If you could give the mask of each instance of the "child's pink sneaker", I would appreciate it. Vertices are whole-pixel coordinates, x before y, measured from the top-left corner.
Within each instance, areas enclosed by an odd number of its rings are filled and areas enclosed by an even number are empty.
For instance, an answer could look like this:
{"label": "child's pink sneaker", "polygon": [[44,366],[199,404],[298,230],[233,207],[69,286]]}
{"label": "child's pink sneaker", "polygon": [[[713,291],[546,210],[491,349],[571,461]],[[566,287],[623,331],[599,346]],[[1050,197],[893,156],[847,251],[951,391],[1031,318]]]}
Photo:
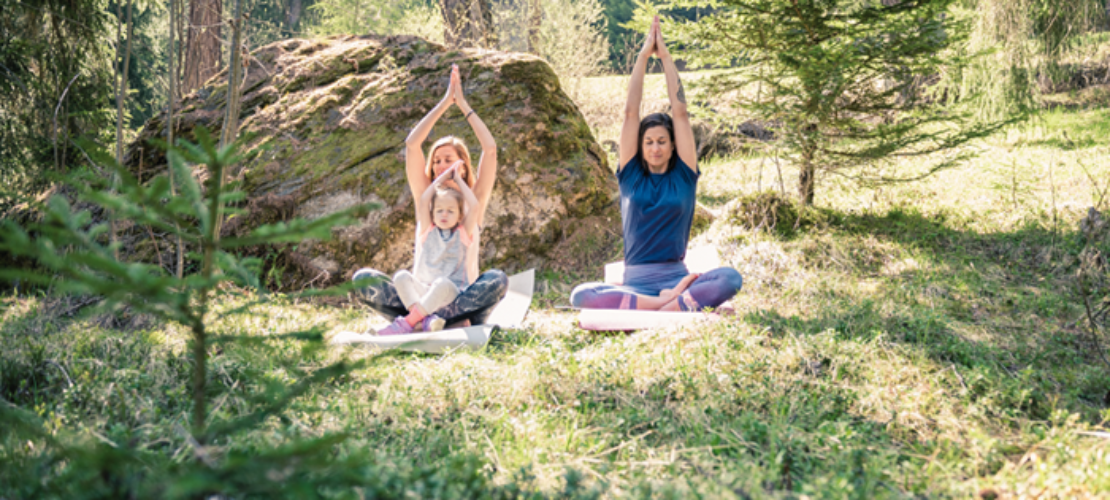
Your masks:
{"label": "child's pink sneaker", "polygon": [[376,335],[383,336],[389,335],[408,334],[413,333],[413,328],[406,320],[404,316],[398,316],[393,323],[378,331]]}
{"label": "child's pink sneaker", "polygon": [[442,318],[434,314],[430,314],[422,319],[422,332],[428,332],[439,331],[443,329],[446,321]]}

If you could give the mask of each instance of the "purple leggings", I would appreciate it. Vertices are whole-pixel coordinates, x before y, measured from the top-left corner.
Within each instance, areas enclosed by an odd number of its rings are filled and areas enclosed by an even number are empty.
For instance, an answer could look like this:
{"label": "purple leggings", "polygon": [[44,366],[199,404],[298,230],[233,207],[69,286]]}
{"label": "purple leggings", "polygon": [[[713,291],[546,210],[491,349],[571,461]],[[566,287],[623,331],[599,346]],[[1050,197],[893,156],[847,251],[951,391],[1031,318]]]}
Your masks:
{"label": "purple leggings", "polygon": [[[728,300],[738,293],[742,286],[742,278],[739,272],[732,268],[721,267],[700,275],[686,290],[679,303],[681,310],[698,310],[705,307],[715,307]],[[606,309],[634,308],[636,292],[633,288],[602,283],[586,283],[576,287],[571,294],[571,303],[575,308]],[[659,289],[673,287],[681,279],[679,275],[678,280],[668,283],[660,283]]]}

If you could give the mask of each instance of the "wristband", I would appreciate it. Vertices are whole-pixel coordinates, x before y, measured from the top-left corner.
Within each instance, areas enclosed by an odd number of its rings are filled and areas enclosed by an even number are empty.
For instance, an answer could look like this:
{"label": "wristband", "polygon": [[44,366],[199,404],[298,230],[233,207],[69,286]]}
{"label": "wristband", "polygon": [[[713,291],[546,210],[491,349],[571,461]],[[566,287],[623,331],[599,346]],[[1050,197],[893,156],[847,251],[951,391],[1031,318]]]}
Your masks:
{"label": "wristband", "polygon": [[464,116],[464,120],[468,120],[471,115],[475,113],[475,111],[476,110],[472,109]]}

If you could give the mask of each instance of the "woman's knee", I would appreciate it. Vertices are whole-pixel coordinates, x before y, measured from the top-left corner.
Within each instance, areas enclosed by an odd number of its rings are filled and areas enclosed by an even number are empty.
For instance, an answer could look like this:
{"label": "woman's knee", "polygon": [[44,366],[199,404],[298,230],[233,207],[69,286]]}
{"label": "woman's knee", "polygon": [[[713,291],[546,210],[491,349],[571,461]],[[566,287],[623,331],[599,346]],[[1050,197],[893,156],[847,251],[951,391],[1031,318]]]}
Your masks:
{"label": "woman's knee", "polygon": [[701,307],[715,307],[730,299],[738,293],[742,287],[742,277],[739,272],[732,268],[722,267],[706,273],[692,284],[688,293]]}
{"label": "woman's knee", "polygon": [[366,281],[355,289],[355,293],[361,296],[365,299],[369,299],[375,290],[383,288],[383,282],[389,279],[386,275],[376,270],[369,268],[365,268],[357,270],[352,277],[352,281],[356,282],[361,281]]}
{"label": "woman's knee", "polygon": [[386,275],[374,269],[370,268],[362,268],[355,272],[352,277],[352,281],[357,281],[361,279],[374,278],[385,278]]}
{"label": "woman's knee", "polygon": [[509,279],[506,273],[497,269],[492,269],[484,272],[482,276],[494,283],[499,287],[505,290],[507,290],[509,283]]}
{"label": "woman's knee", "polygon": [[499,301],[507,294],[509,283],[508,276],[502,270],[492,269],[482,273],[472,286],[481,284],[480,289],[483,295],[487,294]]}
{"label": "woman's knee", "polygon": [[576,308],[599,308],[600,304],[599,301],[600,297],[599,288],[597,283],[587,283],[578,286],[573,289],[570,296],[571,305]]}
{"label": "woman's knee", "polygon": [[730,290],[733,295],[742,289],[743,282],[742,275],[736,269],[729,267],[723,267],[716,270],[714,270],[720,274],[720,278],[723,282],[723,288]]}

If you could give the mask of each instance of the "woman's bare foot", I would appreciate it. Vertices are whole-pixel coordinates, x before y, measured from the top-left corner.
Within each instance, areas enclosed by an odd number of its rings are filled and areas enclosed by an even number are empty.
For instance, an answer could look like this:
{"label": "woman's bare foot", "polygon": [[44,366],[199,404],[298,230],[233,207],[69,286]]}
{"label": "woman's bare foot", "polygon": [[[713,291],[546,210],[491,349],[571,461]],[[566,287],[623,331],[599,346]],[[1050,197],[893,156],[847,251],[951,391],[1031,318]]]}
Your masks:
{"label": "woman's bare foot", "polygon": [[464,328],[472,326],[470,319],[464,319],[464,320],[453,322],[455,323],[448,324],[444,326],[444,329]]}

